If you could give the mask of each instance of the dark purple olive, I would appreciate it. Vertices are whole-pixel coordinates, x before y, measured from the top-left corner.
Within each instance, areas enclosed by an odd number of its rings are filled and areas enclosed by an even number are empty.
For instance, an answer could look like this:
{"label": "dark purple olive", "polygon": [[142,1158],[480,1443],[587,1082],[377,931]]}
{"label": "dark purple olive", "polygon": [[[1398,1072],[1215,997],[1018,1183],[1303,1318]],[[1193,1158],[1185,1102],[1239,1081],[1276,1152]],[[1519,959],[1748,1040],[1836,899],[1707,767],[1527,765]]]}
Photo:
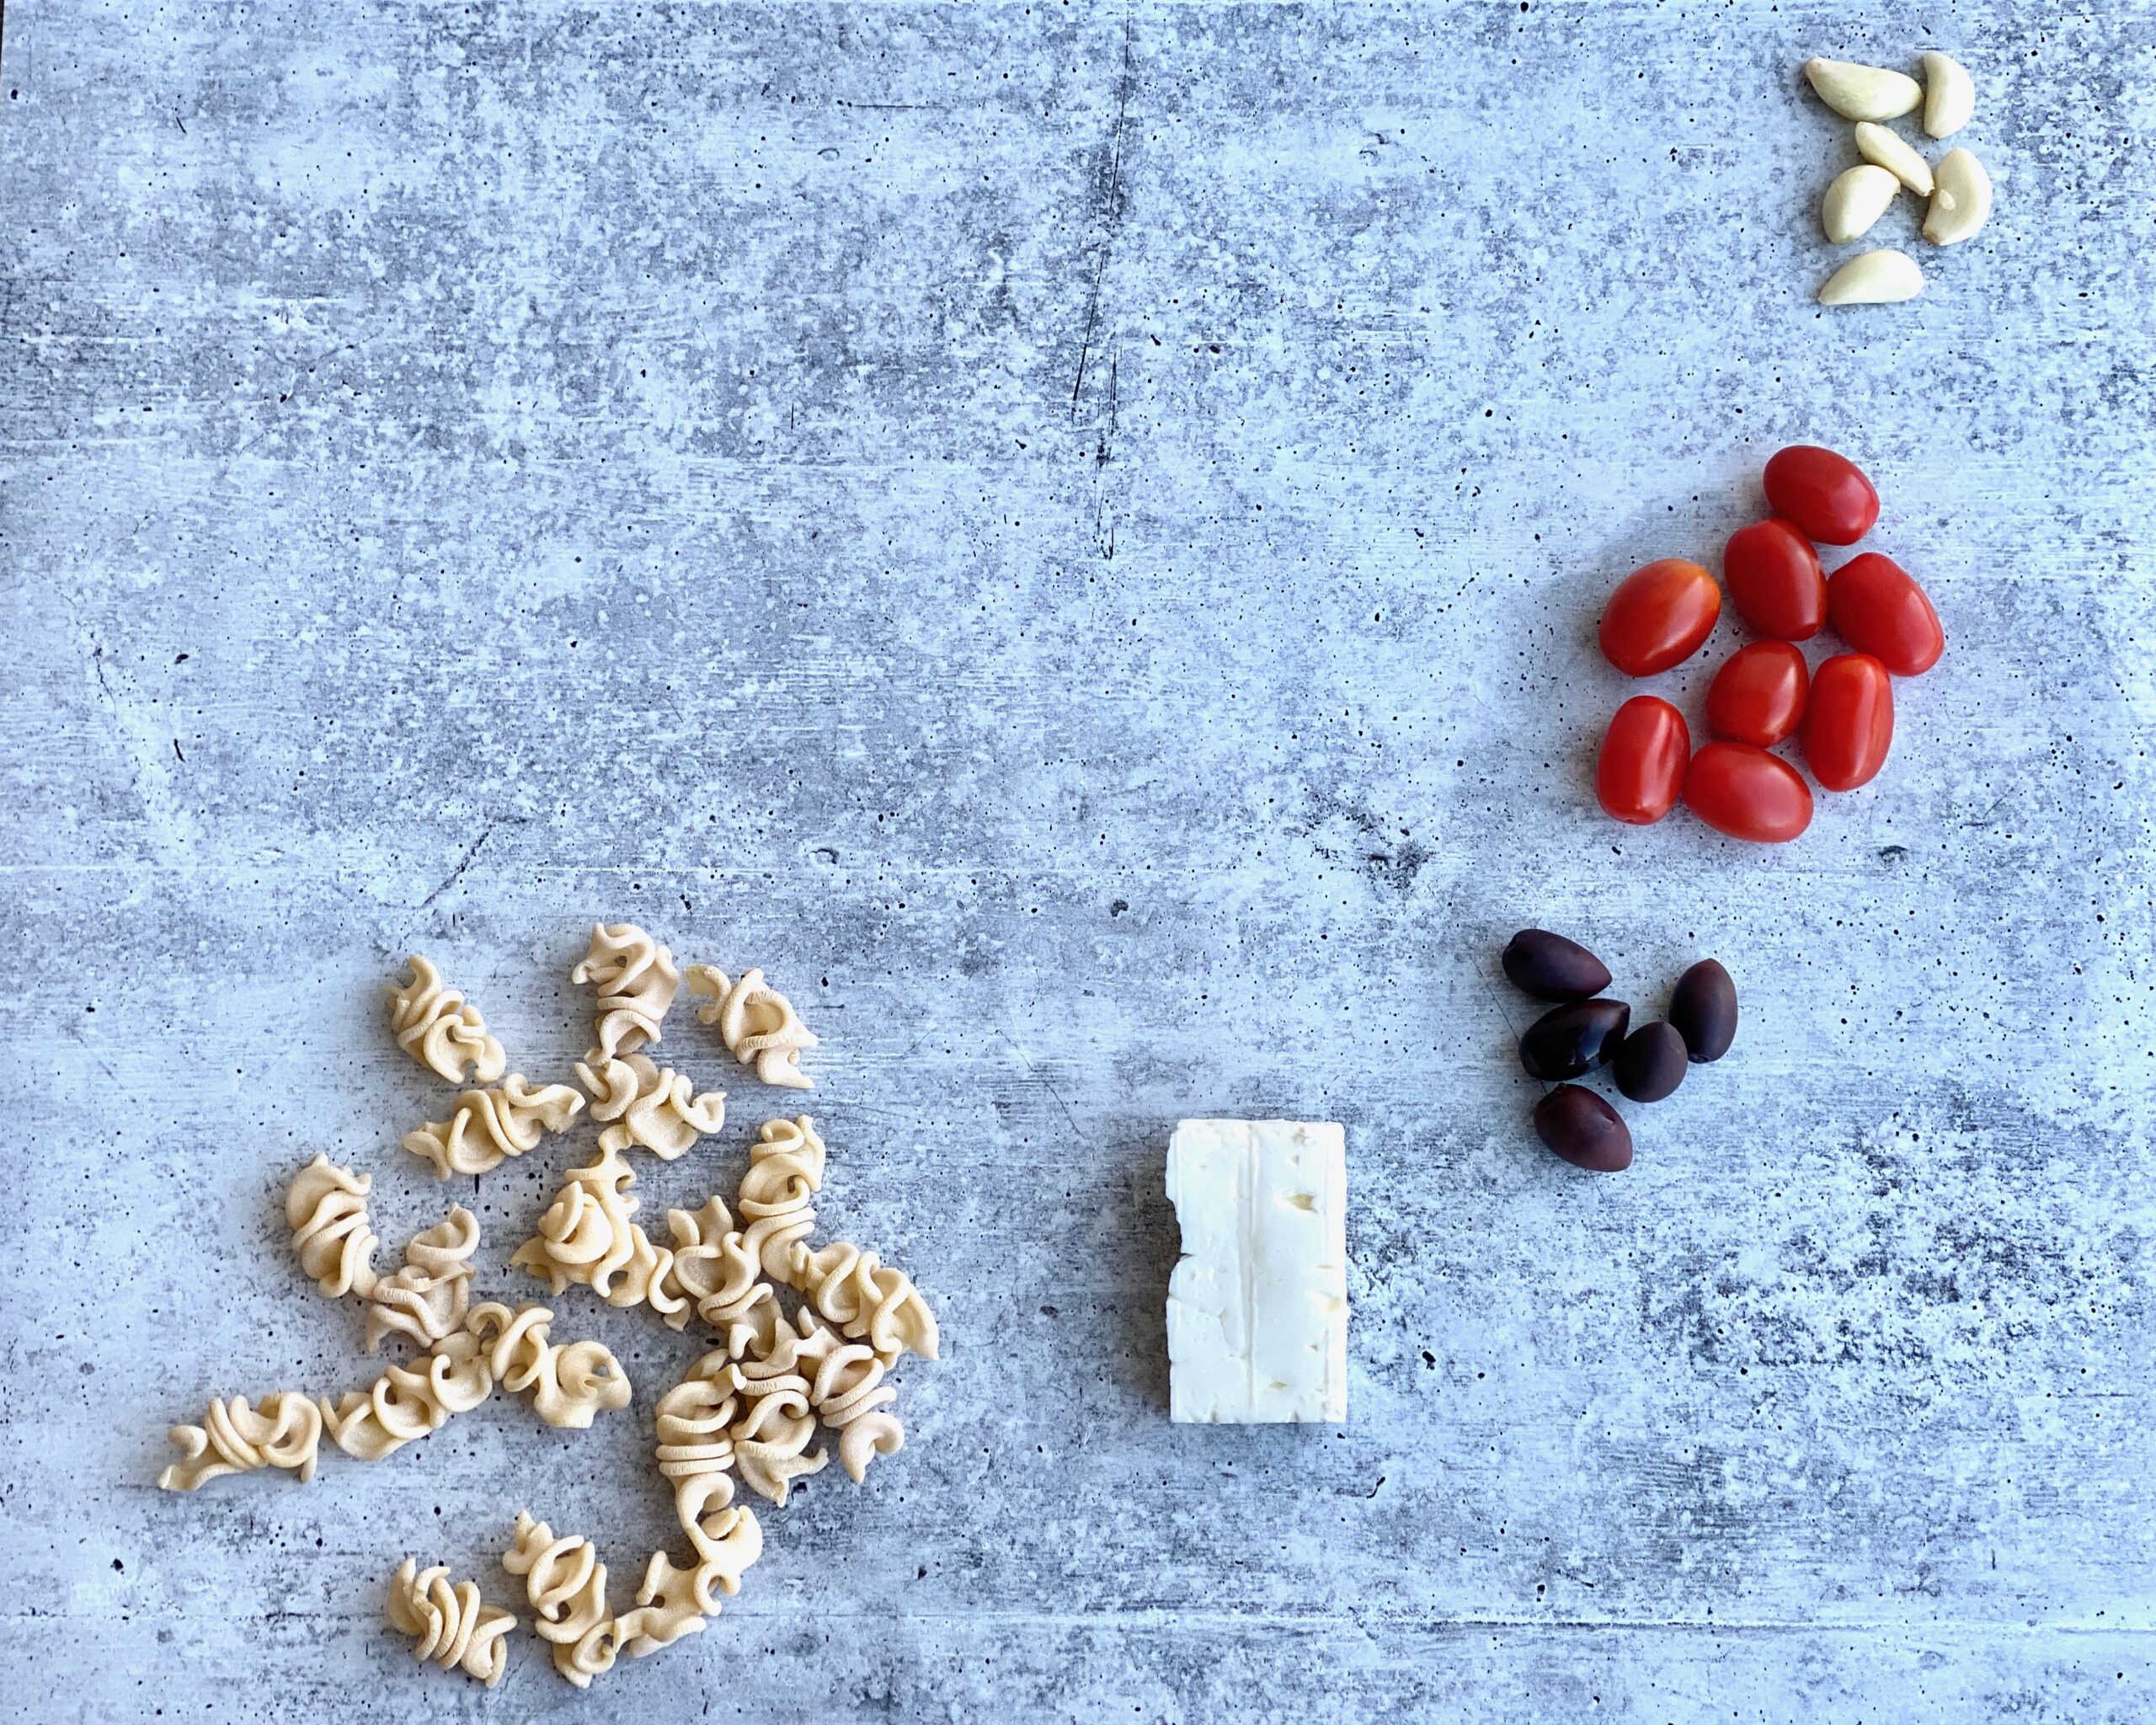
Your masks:
{"label": "dark purple olive", "polygon": [[1630,1033],[1613,1056],[1613,1074],[1619,1090],[1628,1098],[1642,1103],[1662,1100],[1678,1089],[1688,1068],[1688,1048],[1681,1034],[1668,1023],[1654,1023]]}
{"label": "dark purple olive", "polygon": [[1629,1006],[1620,1001],[1596,999],[1555,1008],[1538,1020],[1520,1039],[1520,1057],[1524,1068],[1532,1077],[1551,1081],[1574,1078],[1607,1061],[1624,1039],[1629,1022]]}
{"label": "dark purple olive", "polygon": [[1561,1002],[1585,1000],[1599,993],[1611,981],[1611,973],[1594,955],[1577,943],[1546,930],[1528,929],[1517,932],[1502,953],[1501,963],[1508,978],[1523,991],[1537,999]]}
{"label": "dark purple olive", "polygon": [[1619,1172],[1630,1167],[1634,1151],[1630,1135],[1624,1121],[1602,1097],[1582,1087],[1564,1083],[1549,1093],[1534,1108],[1533,1119],[1537,1134],[1547,1148],[1565,1162],[1591,1172]]}
{"label": "dark purple olive", "polygon": [[1733,981],[1724,967],[1716,960],[1706,959],[1694,964],[1681,975],[1672,996],[1667,1018],[1682,1036],[1692,1062],[1706,1063],[1719,1060],[1732,1046],[1737,1026],[1738,1007]]}

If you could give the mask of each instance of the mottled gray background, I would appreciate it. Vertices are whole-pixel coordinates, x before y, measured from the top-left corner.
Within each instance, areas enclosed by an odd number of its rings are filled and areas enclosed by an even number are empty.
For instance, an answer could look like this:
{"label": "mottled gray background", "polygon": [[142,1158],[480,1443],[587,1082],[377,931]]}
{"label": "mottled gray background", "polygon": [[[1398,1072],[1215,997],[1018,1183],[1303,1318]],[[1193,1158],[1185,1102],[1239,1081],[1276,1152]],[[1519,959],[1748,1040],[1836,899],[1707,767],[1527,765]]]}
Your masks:
{"label": "mottled gray background", "polygon": [[[2143,1721],[2155,1714],[2150,1130],[2156,13],[2145,5],[1435,5],[1406,11],[274,4],[204,8],[13,0],[0,56],[0,566],[8,983],[1,1574],[18,1717]],[[948,1356],[907,1368],[912,1443],[853,1490],[834,1471],[767,1519],[768,1557],[718,1622],[579,1699],[520,1637],[494,1695],[422,1669],[380,1618],[386,1576],[408,1551],[514,1597],[494,1562],[516,1509],[594,1533],[626,1577],[670,1527],[648,1455],[656,1398],[691,1341],[585,1295],[558,1303],[623,1354],[637,1402],[589,1434],[500,1400],[374,1467],[331,1457],[311,1487],[267,1476],[159,1494],[164,1428],[213,1393],[366,1381],[355,1315],[317,1297],[286,1250],[288,1172],[318,1148],[373,1172],[382,1232],[397,1241],[461,1197],[487,1229],[482,1285],[526,1290],[504,1262],[587,1139],[438,1188],[395,1144],[446,1094],[390,1043],[382,981],[414,948],[436,956],[536,1076],[563,1076],[585,1036],[565,978],[594,917],[648,922],[686,959],[761,965],[803,1006],[833,1151],[830,1220],[916,1270],[943,1316]],[[1879,483],[1876,542],[1929,585],[1950,635],[1879,779],[1773,852],[1719,841],[1689,818],[1620,829],[1586,789],[1595,738],[1628,692],[1592,649],[1604,596],[1651,555],[1715,557],[1779,445],[1816,438],[1855,453]],[[1338,1118],[1349,1128],[1353,1418],[1345,1429],[1171,1429],[1159,1306],[1173,1232],[1159,1185],[1166,1133],[1207,1112]],[[1593,1180],[1556,1164],[1528,1129],[1494,955],[1527,922],[1598,948],[1643,1012],[1703,952],[1722,957],[1744,996],[1735,1055],[1636,1112],[1629,1174]],[[1854,157],[1796,67],[1808,52],[1910,63],[1927,46],[1960,54],[1999,214],[1945,254],[1919,247],[1932,288],[1913,305],[1823,313],[1816,202]],[[679,1022],[665,1051],[734,1097],[716,1147],[666,1167],[643,1160],[646,1214],[731,1189],[753,1127],[783,1099]]]}

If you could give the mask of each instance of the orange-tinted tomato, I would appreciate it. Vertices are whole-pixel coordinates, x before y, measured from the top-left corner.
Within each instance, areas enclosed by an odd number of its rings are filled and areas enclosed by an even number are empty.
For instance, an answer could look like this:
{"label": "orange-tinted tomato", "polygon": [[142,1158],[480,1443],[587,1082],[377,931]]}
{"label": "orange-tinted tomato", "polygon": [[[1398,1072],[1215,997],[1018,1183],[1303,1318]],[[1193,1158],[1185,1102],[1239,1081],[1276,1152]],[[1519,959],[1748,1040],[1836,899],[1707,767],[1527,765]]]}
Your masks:
{"label": "orange-tinted tomato", "polygon": [[1920,586],[1889,558],[1873,553],[1859,555],[1835,571],[1828,584],[1829,617],[1835,628],[1851,646],[1876,658],[1893,675],[1913,677],[1935,665],[1944,649],[1943,630],[1934,607]]}
{"label": "orange-tinted tomato", "polygon": [[1678,665],[1697,650],[1710,633],[1721,612],[1721,590],[1709,572],[1698,564],[1679,558],[1664,558],[1648,563],[1628,576],[1613,595],[1599,626],[1599,644],[1607,660],[1620,670],[1636,677],[1653,675]]}
{"label": "orange-tinted tomato", "polygon": [[1686,804],[1708,825],[1729,836],[1758,842],[1780,842],[1796,838],[1806,828],[1812,815],[1812,795],[1800,775],[1785,761],[1759,748],[1739,743],[1716,741],[1706,744],[1694,756],[1687,772],[1684,795]]}
{"label": "orange-tinted tomato", "polygon": [[1646,825],[1659,821],[1673,809],[1681,793],[1690,750],[1689,731],[1680,712],[1666,700],[1641,695],[1626,701],[1615,713],[1605,734],[1597,762],[1597,795],[1603,809],[1614,819],[1628,824]]}
{"label": "orange-tinted tomato", "polygon": [[1706,698],[1709,728],[1716,736],[1765,749],[1796,734],[1806,710],[1808,673],[1802,654],[1785,640],[1768,640],[1751,643],[1731,655],[1714,677]]}
{"label": "orange-tinted tomato", "polygon": [[1769,460],[1764,469],[1764,489],[1770,508],[1813,542],[1838,545],[1854,544],[1876,523],[1880,506],[1876,492],[1864,473],[1844,457],[1831,451],[1813,446],[1797,446],[1781,450]]}
{"label": "orange-tinted tomato", "polygon": [[1824,789],[1839,793],[1860,787],[1876,776],[1887,758],[1892,734],[1893,709],[1891,680],[1885,666],[1870,654],[1853,652],[1824,660],[1813,677],[1810,703],[1803,723],[1802,750],[1814,776]]}
{"label": "orange-tinted tomato", "polygon": [[1817,633],[1826,621],[1828,598],[1819,559],[1810,541],[1785,521],[1773,518],[1742,528],[1726,542],[1723,570],[1732,601],[1748,623],[1764,634],[1788,641],[1803,641]]}

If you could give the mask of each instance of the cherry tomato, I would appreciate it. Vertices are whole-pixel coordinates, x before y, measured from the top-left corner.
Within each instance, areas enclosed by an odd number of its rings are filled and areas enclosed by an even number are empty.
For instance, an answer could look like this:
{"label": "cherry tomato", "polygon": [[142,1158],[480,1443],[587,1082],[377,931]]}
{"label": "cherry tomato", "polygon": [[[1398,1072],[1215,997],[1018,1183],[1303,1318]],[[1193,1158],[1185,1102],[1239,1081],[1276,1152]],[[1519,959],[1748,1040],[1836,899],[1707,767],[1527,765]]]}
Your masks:
{"label": "cherry tomato", "polygon": [[1877,774],[1887,757],[1892,735],[1893,708],[1891,680],[1884,664],[1869,654],[1854,653],[1831,657],[1819,666],[1812,681],[1811,699],[1803,724],[1802,746],[1807,764],[1823,789],[1842,793],[1863,786]]}
{"label": "cherry tomato", "polygon": [[1785,640],[1752,642],[1732,654],[1714,676],[1706,700],[1709,728],[1716,736],[1767,749],[1796,734],[1806,712],[1808,676],[1804,655]]}
{"label": "cherry tomato", "polygon": [[1678,801],[1690,753],[1689,731],[1681,713],[1668,702],[1649,695],[1628,699],[1615,713],[1606,732],[1597,761],[1597,797],[1604,810],[1616,820],[1634,825],[1651,825],[1664,818]]}
{"label": "cherry tomato", "polygon": [[1876,523],[1880,506],[1876,492],[1865,474],[1844,457],[1821,446],[1797,446],[1781,450],[1769,460],[1764,469],[1764,488],[1770,508],[1813,542],[1838,545],[1854,544]]}
{"label": "cherry tomato", "polygon": [[1740,743],[1716,741],[1705,744],[1694,756],[1688,769],[1684,793],[1685,803],[1708,825],[1729,836],[1758,842],[1783,842],[1795,838],[1807,827],[1812,814],[1812,795],[1800,775],[1785,761],[1759,748]]}
{"label": "cherry tomato", "polygon": [[1919,676],[1935,664],[1944,649],[1943,631],[1935,611],[1921,587],[1892,560],[1877,553],[1860,554],[1835,571],[1828,584],[1829,616],[1833,626],[1851,646],[1876,658],[1894,676]]}
{"label": "cherry tomato", "polygon": [[1664,558],[1648,563],[1628,576],[1613,595],[1599,626],[1599,644],[1608,661],[1628,675],[1639,678],[1666,670],[1688,659],[1703,644],[1720,616],[1721,590],[1708,571],[1698,564],[1679,558]]}
{"label": "cherry tomato", "polygon": [[1826,621],[1828,604],[1826,585],[1818,557],[1810,541],[1784,520],[1771,518],[1740,529],[1726,543],[1724,574],[1732,601],[1748,623],[1764,634],[1788,641],[1804,641],[1817,634]]}

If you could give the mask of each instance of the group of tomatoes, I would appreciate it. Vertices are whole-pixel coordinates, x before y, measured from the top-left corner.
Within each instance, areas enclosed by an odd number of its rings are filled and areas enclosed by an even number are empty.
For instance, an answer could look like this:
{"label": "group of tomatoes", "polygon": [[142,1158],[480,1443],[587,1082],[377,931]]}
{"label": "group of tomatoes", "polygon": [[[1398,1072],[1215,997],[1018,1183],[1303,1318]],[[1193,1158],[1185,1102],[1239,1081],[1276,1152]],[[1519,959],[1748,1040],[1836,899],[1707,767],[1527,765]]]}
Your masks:
{"label": "group of tomatoes", "polygon": [[[1767,462],[1763,482],[1771,516],[1734,533],[1725,547],[1724,574],[1736,610],[1763,638],[1738,648],[1714,676],[1705,705],[1711,740],[1694,751],[1684,716],[1666,699],[1644,694],[1625,702],[1610,723],[1598,759],[1597,798],[1612,818],[1636,825],[1658,822],[1681,800],[1716,830],[1742,840],[1778,843],[1796,838],[1812,821],[1813,794],[1797,769],[1770,750],[1795,736],[1820,787],[1833,792],[1854,789],[1875,777],[1888,755],[1894,720],[1891,677],[1919,676],[1938,660],[1945,642],[1937,614],[1920,585],[1888,557],[1866,552],[1825,574],[1815,545],[1854,545],[1876,521],[1877,492],[1855,464],[1825,448],[1801,445],[1780,451]],[[1722,590],[1703,566],[1666,558],[1638,569],[1618,587],[1600,623],[1599,646],[1610,664],[1632,677],[1654,676],[1688,660],[1705,641],[1721,615]],[[1850,649],[1809,670],[1798,646],[1830,623]]]}

